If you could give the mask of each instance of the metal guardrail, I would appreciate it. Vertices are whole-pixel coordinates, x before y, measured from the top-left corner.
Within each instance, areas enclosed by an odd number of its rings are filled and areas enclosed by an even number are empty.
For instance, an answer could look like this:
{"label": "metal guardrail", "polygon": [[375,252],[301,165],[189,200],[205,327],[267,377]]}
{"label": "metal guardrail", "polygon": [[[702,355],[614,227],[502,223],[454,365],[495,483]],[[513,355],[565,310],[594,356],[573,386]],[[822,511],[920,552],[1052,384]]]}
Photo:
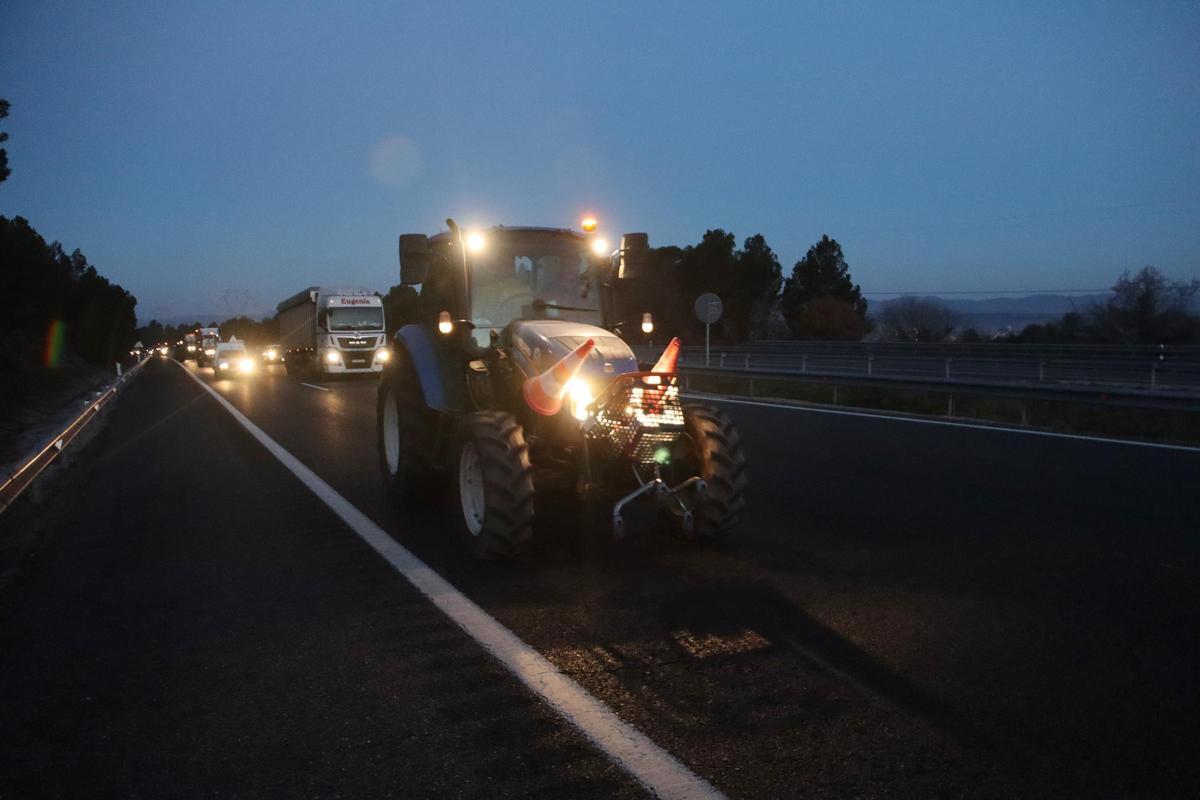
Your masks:
{"label": "metal guardrail", "polygon": [[1023,405],[1031,401],[1044,401],[1085,405],[1200,412],[1200,399],[1196,395],[1145,391],[1133,389],[1107,389],[1090,386],[1044,385],[1004,382],[927,380],[892,376],[836,375],[770,370],[724,370],[716,368],[684,367],[679,370],[685,390],[693,389],[691,378],[710,378],[739,379],[747,381],[747,396],[765,396],[761,381],[779,380],[831,387],[834,405],[838,404],[838,388],[854,387],[924,392],[944,396],[948,402],[948,414],[953,415],[954,397],[977,396],[1006,398],[1022,401]]}
{"label": "metal guardrail", "polygon": [[[961,385],[967,383],[1038,385],[1042,388],[1132,390],[1191,394],[1200,400],[1200,347],[1042,346],[995,344],[949,344],[805,342],[767,342],[712,348],[706,361],[704,347],[682,347],[679,363],[681,369],[697,368],[745,373],[764,371],[801,376],[888,378]],[[653,362],[660,348],[637,347],[639,359]]]}
{"label": "metal guardrail", "polygon": [[53,437],[33,456],[20,465],[0,486],[0,513],[7,509],[84,429],[116,395],[128,380],[139,371],[149,358],[146,358],[119,377],[98,397],[87,405],[83,412],[78,416],[57,435]]}

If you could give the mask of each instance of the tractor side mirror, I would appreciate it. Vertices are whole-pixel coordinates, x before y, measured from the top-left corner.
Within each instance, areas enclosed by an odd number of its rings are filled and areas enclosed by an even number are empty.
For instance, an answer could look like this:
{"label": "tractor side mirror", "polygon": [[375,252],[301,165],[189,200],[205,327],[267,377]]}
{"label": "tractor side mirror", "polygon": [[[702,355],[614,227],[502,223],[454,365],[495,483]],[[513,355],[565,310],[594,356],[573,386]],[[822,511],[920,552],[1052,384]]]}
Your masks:
{"label": "tractor side mirror", "polygon": [[401,234],[399,238],[399,249],[400,277],[402,285],[410,285],[422,284],[426,279],[434,257],[429,246],[428,237],[424,234]]}
{"label": "tractor side mirror", "polygon": [[617,277],[621,279],[639,278],[645,275],[649,263],[650,251],[647,233],[627,233],[622,236],[620,254],[620,259]]}

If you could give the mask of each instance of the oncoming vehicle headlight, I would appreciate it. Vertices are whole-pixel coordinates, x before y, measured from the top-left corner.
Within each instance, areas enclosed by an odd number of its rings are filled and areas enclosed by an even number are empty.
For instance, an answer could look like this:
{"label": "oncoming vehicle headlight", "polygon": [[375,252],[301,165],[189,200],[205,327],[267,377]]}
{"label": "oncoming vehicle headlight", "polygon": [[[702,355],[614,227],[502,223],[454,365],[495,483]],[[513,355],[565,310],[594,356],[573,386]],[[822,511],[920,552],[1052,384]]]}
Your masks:
{"label": "oncoming vehicle headlight", "polygon": [[205,349],[205,355],[210,356],[216,355],[215,354],[215,349],[209,348],[210,349]]}
{"label": "oncoming vehicle headlight", "polygon": [[194,345],[187,345],[187,352],[195,352],[196,348]]}
{"label": "oncoming vehicle headlight", "polygon": [[385,363],[390,359],[390,355],[387,349],[379,349],[376,353],[376,360],[381,363]]}
{"label": "oncoming vehicle headlight", "polygon": [[218,369],[223,370],[228,369],[229,365],[230,364],[226,361],[223,360],[218,362]]}
{"label": "oncoming vehicle headlight", "polygon": [[335,350],[330,350],[326,352],[325,360],[327,364],[334,365],[340,363],[341,357],[339,353]]}
{"label": "oncoming vehicle headlight", "polygon": [[253,371],[254,367],[253,361],[249,358],[243,358],[239,360],[238,365],[239,370],[244,373],[249,373]]}
{"label": "oncoming vehicle headlight", "polygon": [[593,401],[594,397],[590,387],[584,379],[576,377],[570,380],[565,387],[569,403],[570,413],[578,420],[583,421],[587,419],[589,415],[588,405]]}
{"label": "oncoming vehicle headlight", "polygon": [[266,352],[266,358],[273,361],[276,357],[276,351],[272,349]]}

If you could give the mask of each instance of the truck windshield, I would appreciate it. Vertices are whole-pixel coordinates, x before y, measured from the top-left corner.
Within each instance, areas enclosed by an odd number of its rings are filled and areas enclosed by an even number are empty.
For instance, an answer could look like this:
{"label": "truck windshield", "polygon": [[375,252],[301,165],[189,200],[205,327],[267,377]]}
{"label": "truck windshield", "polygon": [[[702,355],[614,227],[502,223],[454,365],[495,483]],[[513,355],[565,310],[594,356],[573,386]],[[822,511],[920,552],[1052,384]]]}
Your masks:
{"label": "truck windshield", "polygon": [[381,307],[352,306],[330,308],[328,312],[328,330],[333,331],[375,331],[384,329],[383,318],[383,311]]}
{"label": "truck windshield", "polygon": [[470,254],[471,286],[471,320],[486,341],[488,329],[501,329],[516,319],[561,319],[598,324],[600,320],[599,294],[594,285],[593,257],[586,241],[554,232],[491,232],[481,250]]}

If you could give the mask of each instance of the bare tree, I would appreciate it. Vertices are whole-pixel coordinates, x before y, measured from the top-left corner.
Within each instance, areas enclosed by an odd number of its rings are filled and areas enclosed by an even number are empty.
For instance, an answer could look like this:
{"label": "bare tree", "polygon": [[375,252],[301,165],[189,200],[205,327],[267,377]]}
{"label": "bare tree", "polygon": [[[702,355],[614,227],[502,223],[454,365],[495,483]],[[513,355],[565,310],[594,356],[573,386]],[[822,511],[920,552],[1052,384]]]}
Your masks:
{"label": "bare tree", "polygon": [[878,319],[878,328],[884,338],[900,341],[925,342],[939,342],[948,337],[958,324],[958,317],[948,306],[936,298],[906,296],[882,304]]}

